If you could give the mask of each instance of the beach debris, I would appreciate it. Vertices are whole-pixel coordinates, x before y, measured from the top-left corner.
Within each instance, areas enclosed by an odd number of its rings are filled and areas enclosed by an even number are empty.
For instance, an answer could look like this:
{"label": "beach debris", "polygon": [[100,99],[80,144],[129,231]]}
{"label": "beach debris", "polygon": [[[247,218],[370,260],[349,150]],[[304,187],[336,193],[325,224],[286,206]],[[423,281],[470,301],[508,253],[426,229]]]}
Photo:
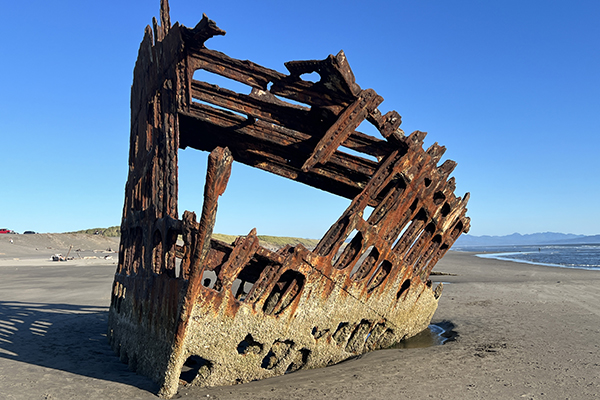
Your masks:
{"label": "beach debris", "polygon": [[73,247],[72,245],[71,245],[66,256],[62,256],[64,255],[58,253],[51,256],[51,260],[54,261],[65,261],[72,260],[75,258],[73,257],[69,257],[71,251]]}
{"label": "beach debris", "polygon": [[[323,367],[371,350],[386,347],[426,329],[437,306],[442,287],[433,288],[428,276],[434,266],[471,223],[465,214],[468,195],[456,198],[454,178],[448,178],[456,164],[449,160],[437,165],[446,149],[436,143],[423,150],[424,132],[416,131],[406,136],[400,128],[401,117],[395,110],[382,115],[378,107],[384,99],[372,89],[362,89],[357,83],[343,51],[322,60],[285,62],[289,75],[206,48],[206,40],[226,33],[205,16],[193,29],[170,21],[168,1],[162,0],[159,22],[147,27],[139,52],[132,86],[129,173],[126,185],[118,265],[114,278],[109,315],[108,337],[113,348],[131,369],[154,379],[161,387],[159,395],[168,398],[176,394],[179,384],[209,386],[243,383],[308,368]],[[231,243],[211,239],[219,198],[225,190],[234,160],[352,200],[350,205],[311,251],[300,244],[273,251],[261,246],[255,229]],[[209,152],[201,215],[186,211],[178,218],[178,149],[188,147]],[[198,69],[248,86],[248,93],[238,93],[195,78]],[[362,122],[375,126],[380,138],[359,132]],[[303,75],[315,72],[321,77],[315,82],[302,79]]]}
{"label": "beach debris", "polygon": [[69,259],[73,259],[73,257],[69,258],[69,256],[72,250],[73,246],[72,245],[68,248],[70,249],[68,250],[66,258]]}

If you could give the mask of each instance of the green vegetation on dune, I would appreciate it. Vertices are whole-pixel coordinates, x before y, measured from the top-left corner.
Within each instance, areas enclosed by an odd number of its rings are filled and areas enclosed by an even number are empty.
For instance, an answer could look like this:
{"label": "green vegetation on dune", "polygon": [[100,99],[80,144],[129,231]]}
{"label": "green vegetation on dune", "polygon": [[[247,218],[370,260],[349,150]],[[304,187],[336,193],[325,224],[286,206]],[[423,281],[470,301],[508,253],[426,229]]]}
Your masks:
{"label": "green vegetation on dune", "polygon": [[[263,235],[259,235],[258,238],[261,244],[265,245],[270,245],[278,248],[283,247],[288,244],[293,245],[301,244],[305,247],[313,249],[318,244],[319,240],[315,239],[311,239],[291,237],[284,237]],[[228,243],[232,243],[238,236],[233,235],[219,234],[217,233],[212,235],[212,238],[218,240]]]}
{"label": "green vegetation on dune", "polygon": [[217,233],[213,233],[212,238],[227,243],[231,243],[239,236],[233,235],[221,234]]}
{"label": "green vegetation on dune", "polygon": [[65,232],[68,233],[76,233],[95,234],[99,234],[108,237],[119,237],[120,235],[120,226],[110,226],[112,227],[104,228],[96,228],[83,230],[72,232]]}
{"label": "green vegetation on dune", "polygon": [[315,239],[311,239],[290,237],[279,237],[275,236],[259,235],[258,237],[260,241],[269,243],[279,247],[282,247],[288,244],[292,245],[301,244],[305,247],[310,248],[314,248],[318,244],[319,240]]}
{"label": "green vegetation on dune", "polygon": [[[261,243],[265,245],[270,245],[276,247],[282,247],[288,244],[293,245],[301,244],[305,247],[312,249],[318,244],[319,240],[315,239],[311,239],[290,237],[284,237],[264,235],[259,235],[258,237]],[[113,226],[106,228],[97,228],[82,230],[74,232],[66,232],[69,233],[99,234],[108,237],[116,237],[120,236],[120,226]],[[215,233],[211,236],[215,239],[228,243],[233,243],[238,236]]]}

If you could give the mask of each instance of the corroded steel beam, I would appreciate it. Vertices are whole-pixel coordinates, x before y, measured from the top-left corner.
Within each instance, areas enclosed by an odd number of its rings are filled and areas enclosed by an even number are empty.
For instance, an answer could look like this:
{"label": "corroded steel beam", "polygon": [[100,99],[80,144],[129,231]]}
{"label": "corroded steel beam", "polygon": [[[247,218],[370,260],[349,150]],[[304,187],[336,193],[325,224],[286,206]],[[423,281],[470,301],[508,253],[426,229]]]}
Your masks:
{"label": "corroded steel beam", "polygon": [[[171,27],[167,1],[161,1],[160,23],[146,28],[135,68],[132,88],[129,174],[126,186],[118,264],[114,280],[109,317],[109,341],[125,363],[159,383],[161,396],[172,397],[181,383],[206,386],[243,383],[305,368],[323,367],[362,353],[391,345],[428,327],[443,287],[432,288],[429,274],[436,263],[471,225],[466,213],[468,194],[462,198],[454,196],[453,160],[438,164],[446,148],[435,144],[423,150],[424,131],[407,135],[400,129],[401,117],[395,110],[382,115],[378,108],[383,99],[372,89],[360,89],[343,51],[320,60],[286,62],[288,75],[205,48],[204,43],[213,36],[226,34],[205,16],[192,30],[177,23]],[[211,239],[219,198],[225,190],[234,160],[352,200],[349,206],[313,249],[289,245],[274,252],[261,246],[255,230],[230,244]],[[200,219],[188,210],[179,219],[177,161],[178,149],[188,147],[210,152]],[[250,86],[249,93],[239,93],[193,78],[196,70],[205,70]],[[382,135],[375,137],[356,131],[364,120],[373,125]],[[302,74],[318,72],[319,82],[303,81]]]}

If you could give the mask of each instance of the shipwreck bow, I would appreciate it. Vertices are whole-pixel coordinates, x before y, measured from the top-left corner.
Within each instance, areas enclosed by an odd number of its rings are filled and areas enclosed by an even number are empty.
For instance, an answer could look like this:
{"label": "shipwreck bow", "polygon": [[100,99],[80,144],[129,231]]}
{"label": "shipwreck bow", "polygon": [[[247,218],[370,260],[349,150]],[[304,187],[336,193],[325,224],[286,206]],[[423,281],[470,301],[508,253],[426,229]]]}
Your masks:
{"label": "shipwreck bow", "polygon": [[[161,23],[146,28],[135,67],[131,98],[131,124],[129,174],[126,186],[118,267],[115,275],[109,315],[109,341],[129,367],[159,382],[162,396],[171,397],[181,383],[208,386],[247,382],[306,368],[323,367],[374,349],[385,347],[425,329],[433,316],[442,287],[432,288],[428,277],[433,267],[471,223],[465,215],[468,194],[462,198],[454,196],[453,160],[438,164],[445,148],[435,144],[425,151],[422,146],[425,133],[417,131],[407,136],[399,127],[402,119],[395,110],[382,115],[377,108],[383,100],[374,90],[360,88],[342,51],[323,60],[287,62],[288,75],[204,47],[212,36],[226,34],[205,16],[194,29],[170,23],[167,1],[161,1]],[[350,205],[312,250],[299,245],[272,252],[261,246],[254,230],[230,244],[211,239],[219,197],[225,190],[234,160],[352,200]],[[178,182],[177,167],[178,149],[188,147],[210,152],[201,217],[187,210],[179,219],[177,205]],[[196,70],[204,70],[247,85],[250,93],[239,93],[193,78]],[[365,119],[381,133],[380,139],[356,130]],[[302,75],[315,72],[321,77],[317,82],[303,81]]]}

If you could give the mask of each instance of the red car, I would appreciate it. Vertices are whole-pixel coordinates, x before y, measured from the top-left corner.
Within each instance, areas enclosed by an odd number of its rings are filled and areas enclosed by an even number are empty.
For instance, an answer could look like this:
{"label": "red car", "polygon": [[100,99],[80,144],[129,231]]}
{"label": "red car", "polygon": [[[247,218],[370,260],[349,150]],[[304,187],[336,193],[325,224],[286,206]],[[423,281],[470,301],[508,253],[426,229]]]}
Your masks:
{"label": "red car", "polygon": [[6,234],[15,233],[12,230],[4,229],[5,228],[0,228],[0,234]]}

